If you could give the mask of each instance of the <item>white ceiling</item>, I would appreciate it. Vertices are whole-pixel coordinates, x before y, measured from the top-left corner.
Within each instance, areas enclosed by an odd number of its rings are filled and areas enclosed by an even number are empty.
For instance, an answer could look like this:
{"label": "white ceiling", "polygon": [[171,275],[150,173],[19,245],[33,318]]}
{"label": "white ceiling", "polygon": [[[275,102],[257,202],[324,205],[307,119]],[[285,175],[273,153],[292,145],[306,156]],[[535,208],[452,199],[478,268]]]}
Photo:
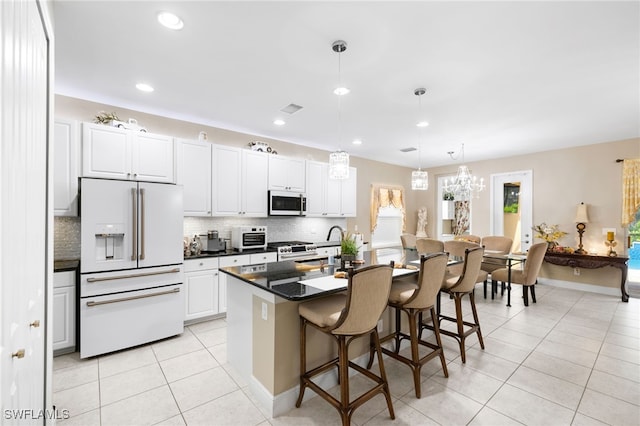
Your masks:
{"label": "white ceiling", "polygon": [[[429,167],[454,163],[446,151],[458,152],[464,142],[466,161],[472,161],[640,137],[640,5],[639,1],[497,2],[434,2],[196,1],[54,1],[55,64],[55,93],[256,135],[329,150],[343,148],[353,155],[411,167]],[[338,82],[338,55],[330,47],[338,38],[346,41],[349,47],[342,55],[342,82],[352,90],[338,105],[338,97],[331,92]],[[167,9],[180,15],[186,24],[182,31],[170,31],[157,24],[156,13]],[[156,88],[153,93],[142,93],[133,86],[143,80]],[[278,110],[291,103],[305,107],[291,116]],[[413,89],[426,86],[421,110]],[[414,124],[422,117],[431,125],[421,131]],[[403,153],[399,149],[421,145],[421,152]],[[288,122],[279,128],[271,122],[279,116]],[[353,138],[362,138],[362,146],[351,145]]]}

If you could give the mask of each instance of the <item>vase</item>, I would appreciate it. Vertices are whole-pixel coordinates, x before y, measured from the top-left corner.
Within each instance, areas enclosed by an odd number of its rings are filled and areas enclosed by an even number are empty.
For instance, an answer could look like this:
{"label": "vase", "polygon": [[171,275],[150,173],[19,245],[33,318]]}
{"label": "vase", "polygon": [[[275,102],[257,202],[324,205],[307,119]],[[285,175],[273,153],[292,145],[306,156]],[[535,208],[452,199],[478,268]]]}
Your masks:
{"label": "vase", "polygon": [[547,251],[551,252],[552,251],[558,246],[558,242],[552,241],[551,242],[547,242],[548,244]]}
{"label": "vase", "polygon": [[341,268],[342,270],[346,270],[346,268],[352,267],[353,263],[356,259],[356,255],[354,254],[341,254],[340,258],[341,260]]}

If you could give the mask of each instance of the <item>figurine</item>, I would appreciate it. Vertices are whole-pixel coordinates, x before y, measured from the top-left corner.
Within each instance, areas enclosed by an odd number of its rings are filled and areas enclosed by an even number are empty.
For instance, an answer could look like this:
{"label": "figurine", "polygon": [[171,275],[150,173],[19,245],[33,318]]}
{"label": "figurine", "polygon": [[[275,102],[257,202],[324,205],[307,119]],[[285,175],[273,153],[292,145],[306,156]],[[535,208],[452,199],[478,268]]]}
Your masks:
{"label": "figurine", "polygon": [[426,237],[428,236],[426,232],[427,220],[427,210],[425,206],[419,208],[418,213],[418,220],[417,224],[416,237]]}

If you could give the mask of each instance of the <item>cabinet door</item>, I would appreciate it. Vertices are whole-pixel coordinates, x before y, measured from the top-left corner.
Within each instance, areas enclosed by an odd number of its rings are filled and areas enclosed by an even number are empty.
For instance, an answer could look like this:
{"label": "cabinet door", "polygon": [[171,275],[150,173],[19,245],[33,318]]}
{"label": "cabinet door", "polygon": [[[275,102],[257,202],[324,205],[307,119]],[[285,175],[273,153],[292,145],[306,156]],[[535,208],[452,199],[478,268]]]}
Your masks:
{"label": "cabinet door", "polygon": [[211,199],[212,159],[211,155],[212,151],[212,145],[208,142],[182,140],[177,141],[178,148],[177,153],[177,184],[183,185],[183,202],[184,216],[211,216]]}
{"label": "cabinet door", "polygon": [[269,189],[297,192],[305,192],[305,163],[304,159],[296,159],[271,155],[269,158]]}
{"label": "cabinet door", "polygon": [[325,208],[326,216],[333,217],[338,217],[342,216],[343,195],[343,180],[333,179],[329,178],[329,165],[326,164],[325,180],[326,184],[326,204]]}
{"label": "cabinet door", "polygon": [[342,200],[341,205],[341,215],[345,217],[356,217],[357,191],[357,169],[350,166],[349,173],[349,178],[342,181],[342,187],[341,196]]}
{"label": "cabinet door", "polygon": [[313,161],[307,161],[306,166],[306,177],[307,217],[320,217],[324,216],[326,212],[325,208],[326,202],[325,198],[326,192],[326,164],[324,163]]}
{"label": "cabinet door", "polygon": [[77,216],[78,171],[79,162],[78,129],[77,122],[64,120],[56,119],[54,126],[53,157],[53,166],[54,216]]}
{"label": "cabinet door", "polygon": [[268,154],[246,150],[243,150],[242,161],[242,183],[241,187],[242,193],[242,214],[246,216],[257,217],[268,217],[268,187],[267,183],[268,177]]}
{"label": "cabinet door", "polygon": [[216,314],[219,312],[218,305],[218,269],[185,273],[184,277],[185,289],[185,321],[196,319]]}
{"label": "cabinet door", "polygon": [[131,133],[127,130],[117,128],[99,124],[83,123],[82,153],[82,176],[87,177],[93,177],[117,179],[131,179]]}
{"label": "cabinet door", "polygon": [[133,140],[133,148],[132,167],[133,179],[142,181],[146,181],[170,183],[175,183],[174,144],[174,139],[169,136],[157,135],[144,132],[132,132]]}
{"label": "cabinet door", "polygon": [[241,214],[241,164],[242,156],[239,148],[217,145],[213,146],[212,181],[212,191],[213,215],[220,216],[235,216]]}
{"label": "cabinet door", "polygon": [[52,347],[54,351],[60,351],[67,348],[70,351],[74,350],[75,346],[75,286],[67,286],[69,287],[53,288],[53,304],[52,327],[53,338],[52,339]]}

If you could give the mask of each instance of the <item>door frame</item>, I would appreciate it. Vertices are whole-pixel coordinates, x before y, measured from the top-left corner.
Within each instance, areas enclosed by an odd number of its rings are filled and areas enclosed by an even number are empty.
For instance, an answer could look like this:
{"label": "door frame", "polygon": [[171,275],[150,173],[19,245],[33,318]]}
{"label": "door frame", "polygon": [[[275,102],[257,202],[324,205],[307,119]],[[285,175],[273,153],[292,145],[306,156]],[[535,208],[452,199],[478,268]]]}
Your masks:
{"label": "door frame", "polygon": [[521,222],[521,249],[524,253],[530,246],[533,239],[531,228],[533,225],[532,215],[533,207],[533,170],[522,170],[509,172],[490,174],[490,229],[491,235],[503,235],[504,231],[503,200],[503,184],[511,182],[520,182],[519,207]]}

